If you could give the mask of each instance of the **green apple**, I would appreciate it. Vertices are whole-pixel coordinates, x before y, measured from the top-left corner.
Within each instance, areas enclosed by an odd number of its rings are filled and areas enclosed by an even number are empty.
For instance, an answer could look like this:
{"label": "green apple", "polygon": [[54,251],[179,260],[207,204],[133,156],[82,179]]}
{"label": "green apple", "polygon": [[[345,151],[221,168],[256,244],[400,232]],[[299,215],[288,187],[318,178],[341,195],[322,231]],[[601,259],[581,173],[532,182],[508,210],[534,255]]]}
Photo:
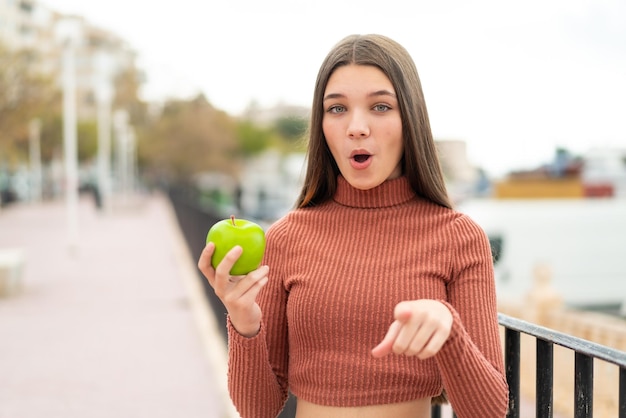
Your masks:
{"label": "green apple", "polygon": [[215,247],[211,262],[214,269],[220,263],[228,251],[237,245],[241,246],[243,251],[240,257],[233,266],[230,272],[231,275],[244,275],[256,269],[260,266],[264,254],[266,242],[264,230],[257,223],[242,219],[235,219],[234,215],[227,219],[221,220],[213,225],[209,230],[207,234],[206,243],[213,242]]}

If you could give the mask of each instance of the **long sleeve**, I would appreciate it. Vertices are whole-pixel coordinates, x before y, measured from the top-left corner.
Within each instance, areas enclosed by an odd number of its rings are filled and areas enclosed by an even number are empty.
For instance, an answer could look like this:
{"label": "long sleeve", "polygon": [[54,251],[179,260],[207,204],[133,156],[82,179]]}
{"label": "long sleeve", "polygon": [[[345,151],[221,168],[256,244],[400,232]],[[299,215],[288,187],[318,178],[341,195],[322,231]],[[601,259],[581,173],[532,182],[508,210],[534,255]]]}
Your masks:
{"label": "long sleeve", "polygon": [[262,322],[260,332],[252,338],[242,337],[228,321],[229,352],[229,370],[228,383],[230,395],[237,410],[243,418],[275,418],[284,407],[288,396],[287,370],[288,366],[288,351],[286,309],[287,295],[283,285],[280,258],[286,256],[281,247],[285,242],[280,230],[281,223],[277,222],[268,230],[266,254],[263,263],[270,267],[269,281],[258,296],[258,302],[262,311]]}
{"label": "long sleeve", "polygon": [[466,216],[461,216],[455,221],[452,242],[458,243],[451,249],[452,261],[452,277],[448,285],[448,306],[454,318],[450,337],[440,352],[435,356],[448,397],[457,415],[461,418],[500,418],[506,416],[508,405],[508,386],[505,378],[502,351],[498,328],[496,296],[491,253],[488,240],[481,228]]}
{"label": "long sleeve", "polygon": [[[273,224],[267,231],[267,249],[263,263],[269,266],[269,280],[257,298],[262,314],[261,330],[254,338],[243,338],[229,324],[229,389],[235,405],[243,418],[274,418],[283,408],[290,391],[299,399],[321,405],[344,407],[389,404],[436,396],[445,388],[459,418],[503,418],[506,412],[508,398],[498,329],[493,270],[489,245],[484,232],[466,216],[417,197],[405,177],[387,181],[374,190],[356,190],[340,177],[334,199],[314,207],[294,210]],[[454,320],[451,336],[437,355],[427,361],[411,356],[372,357],[371,350],[385,335],[393,318],[394,306],[402,300],[441,299],[452,312]]]}

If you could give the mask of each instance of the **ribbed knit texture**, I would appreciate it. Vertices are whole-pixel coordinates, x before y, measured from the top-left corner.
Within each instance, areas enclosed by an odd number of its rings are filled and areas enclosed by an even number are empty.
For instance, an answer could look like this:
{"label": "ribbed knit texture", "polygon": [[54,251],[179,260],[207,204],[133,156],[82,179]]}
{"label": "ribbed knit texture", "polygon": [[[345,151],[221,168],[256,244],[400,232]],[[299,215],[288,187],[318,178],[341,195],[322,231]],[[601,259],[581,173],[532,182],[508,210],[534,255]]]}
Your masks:
{"label": "ribbed knit texture", "polygon": [[[264,263],[270,266],[270,280],[257,299],[264,315],[261,330],[253,339],[240,336],[229,322],[229,385],[231,397],[243,418],[275,417],[283,409],[289,389],[298,397],[317,404],[343,407],[395,403],[439,395],[444,387],[459,418],[496,418],[505,417],[508,399],[498,328],[494,281],[489,244],[484,232],[467,216],[431,203],[416,196],[404,177],[388,181],[375,189],[364,191],[353,188],[340,176],[334,199],[316,207],[293,211],[272,225],[267,233],[267,248]],[[372,357],[370,350],[382,340],[393,320],[394,307],[399,301],[433,298],[444,302],[452,312],[454,320],[451,336],[437,355],[427,360],[393,354],[379,359]]]}

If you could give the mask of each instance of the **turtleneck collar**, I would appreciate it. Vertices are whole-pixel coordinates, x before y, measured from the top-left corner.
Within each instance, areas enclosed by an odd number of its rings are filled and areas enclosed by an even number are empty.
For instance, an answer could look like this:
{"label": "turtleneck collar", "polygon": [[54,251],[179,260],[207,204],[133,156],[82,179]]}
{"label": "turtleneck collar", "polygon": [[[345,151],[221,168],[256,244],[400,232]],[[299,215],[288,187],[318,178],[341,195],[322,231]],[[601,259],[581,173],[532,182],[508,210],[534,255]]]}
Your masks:
{"label": "turtleneck collar", "polygon": [[416,195],[409,183],[407,178],[403,176],[390,180],[385,181],[380,185],[374,188],[366,190],[357,189],[351,186],[344,177],[340,175],[337,179],[337,189],[333,199],[337,203],[348,207],[365,208],[371,209],[389,207],[401,204],[413,199]]}

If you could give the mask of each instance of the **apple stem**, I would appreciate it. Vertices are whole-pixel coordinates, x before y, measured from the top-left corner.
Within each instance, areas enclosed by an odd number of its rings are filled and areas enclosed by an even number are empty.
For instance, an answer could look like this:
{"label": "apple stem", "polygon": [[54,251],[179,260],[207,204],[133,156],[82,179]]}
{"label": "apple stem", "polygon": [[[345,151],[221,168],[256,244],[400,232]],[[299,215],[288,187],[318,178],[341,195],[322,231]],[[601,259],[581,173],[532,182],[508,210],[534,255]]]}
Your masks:
{"label": "apple stem", "polygon": [[235,219],[235,215],[231,215],[231,217],[230,218],[233,225],[234,226],[236,226]]}

